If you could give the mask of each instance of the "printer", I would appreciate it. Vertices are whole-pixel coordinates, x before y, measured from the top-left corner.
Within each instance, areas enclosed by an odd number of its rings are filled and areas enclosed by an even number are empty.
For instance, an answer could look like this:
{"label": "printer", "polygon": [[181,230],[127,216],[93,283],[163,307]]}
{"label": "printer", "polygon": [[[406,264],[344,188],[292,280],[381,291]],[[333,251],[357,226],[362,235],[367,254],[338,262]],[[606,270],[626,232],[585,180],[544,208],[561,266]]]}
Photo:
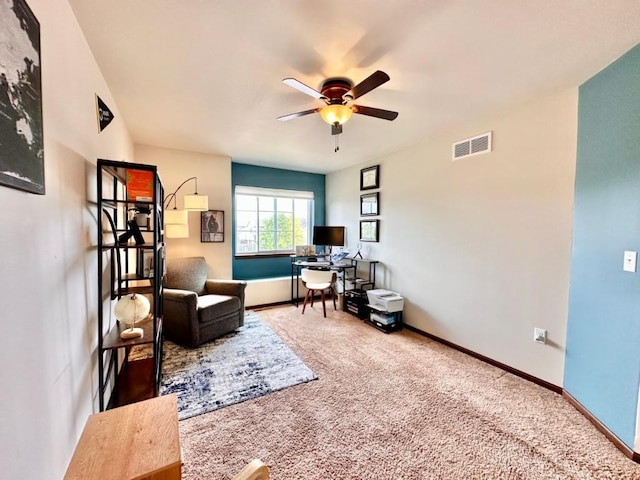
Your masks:
{"label": "printer", "polygon": [[369,304],[379,310],[391,313],[396,312],[400,312],[403,310],[404,300],[402,296],[395,292],[383,289],[372,289],[366,291]]}

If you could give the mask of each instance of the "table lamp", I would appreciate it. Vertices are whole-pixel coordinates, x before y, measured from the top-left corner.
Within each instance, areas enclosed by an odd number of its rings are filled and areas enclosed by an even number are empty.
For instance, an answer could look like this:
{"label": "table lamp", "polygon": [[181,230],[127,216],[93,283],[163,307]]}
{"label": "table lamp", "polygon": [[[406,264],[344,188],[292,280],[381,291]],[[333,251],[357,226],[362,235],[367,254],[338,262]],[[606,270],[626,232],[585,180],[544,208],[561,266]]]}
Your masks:
{"label": "table lamp", "polygon": [[129,339],[143,336],[143,329],[135,327],[135,323],[143,320],[150,313],[150,301],[143,295],[134,293],[120,298],[116,304],[114,313],[117,319],[128,327],[120,333],[121,339]]}

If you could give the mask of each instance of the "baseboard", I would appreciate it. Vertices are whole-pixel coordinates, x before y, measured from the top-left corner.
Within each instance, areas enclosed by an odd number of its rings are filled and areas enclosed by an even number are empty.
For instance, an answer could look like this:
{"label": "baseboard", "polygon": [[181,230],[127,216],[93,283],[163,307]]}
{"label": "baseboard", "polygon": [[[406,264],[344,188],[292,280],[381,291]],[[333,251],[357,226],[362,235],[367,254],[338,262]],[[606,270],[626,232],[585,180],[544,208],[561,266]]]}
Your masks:
{"label": "baseboard", "polygon": [[563,390],[562,396],[577,410],[585,417],[610,441],[627,457],[637,463],[640,463],[640,455],[631,449],[603,424],[587,409],[570,394],[565,390]]}
{"label": "baseboard", "polygon": [[287,304],[291,304],[291,300],[287,300],[285,301],[275,302],[271,303],[261,304],[259,305],[245,306],[245,310],[262,310]]}
{"label": "baseboard", "polygon": [[404,327],[419,334],[466,354],[513,374],[517,376],[532,382],[561,395],[563,391],[562,387],[561,387],[514,368],[490,358],[465,348],[419,329],[410,325],[403,324]]}
{"label": "baseboard", "polygon": [[[283,305],[290,304],[295,305],[295,300],[286,300],[282,301],[249,306],[245,305],[245,309],[248,310],[265,309]],[[318,292],[318,294],[314,295],[314,301],[321,301],[321,296]],[[301,306],[304,301],[304,297],[300,297],[298,300],[298,306]],[[325,296],[327,302],[332,301],[330,296]]]}
{"label": "baseboard", "polygon": [[405,328],[426,337],[499,368],[562,395],[567,401],[571,405],[588,420],[617,448],[628,458],[637,463],[640,463],[640,454],[634,451],[623,442],[570,394],[561,387],[511,367],[507,365],[448,341],[407,324],[402,324]]}

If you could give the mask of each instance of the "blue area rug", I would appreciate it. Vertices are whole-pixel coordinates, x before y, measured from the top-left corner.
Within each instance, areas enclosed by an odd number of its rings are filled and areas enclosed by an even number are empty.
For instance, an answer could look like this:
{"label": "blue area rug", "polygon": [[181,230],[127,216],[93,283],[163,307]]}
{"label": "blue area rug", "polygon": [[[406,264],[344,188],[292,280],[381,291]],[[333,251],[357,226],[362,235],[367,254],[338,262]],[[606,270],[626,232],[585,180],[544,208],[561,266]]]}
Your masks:
{"label": "blue area rug", "polygon": [[181,420],[254,398],[295,385],[313,380],[318,378],[287,345],[253,312],[245,312],[245,325],[235,332],[215,340],[196,349],[186,349],[165,339],[162,370],[161,395],[177,393],[178,415]]}

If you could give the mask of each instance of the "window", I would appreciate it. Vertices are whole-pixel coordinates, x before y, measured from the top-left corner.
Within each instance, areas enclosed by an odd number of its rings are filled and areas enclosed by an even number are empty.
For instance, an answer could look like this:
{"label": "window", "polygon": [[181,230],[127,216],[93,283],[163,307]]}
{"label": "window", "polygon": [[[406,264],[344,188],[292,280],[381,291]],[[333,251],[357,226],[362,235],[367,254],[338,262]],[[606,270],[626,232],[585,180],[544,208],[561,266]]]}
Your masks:
{"label": "window", "polygon": [[236,244],[236,255],[270,253],[294,253],[296,245],[308,245],[311,237],[312,212],[313,204],[313,192],[273,189],[253,187],[236,186],[235,192]]}

